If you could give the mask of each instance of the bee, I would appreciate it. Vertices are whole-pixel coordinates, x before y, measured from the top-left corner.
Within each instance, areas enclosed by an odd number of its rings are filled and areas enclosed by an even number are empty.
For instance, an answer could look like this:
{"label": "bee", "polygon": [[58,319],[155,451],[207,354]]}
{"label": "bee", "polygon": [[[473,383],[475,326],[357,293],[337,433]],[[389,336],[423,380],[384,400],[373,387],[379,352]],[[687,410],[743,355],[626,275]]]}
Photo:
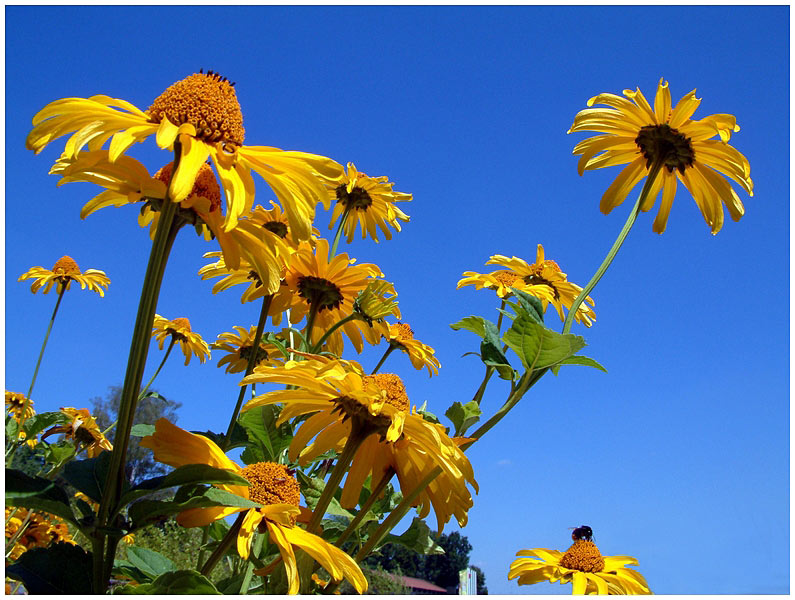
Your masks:
{"label": "bee", "polygon": [[593,538],[593,532],[591,527],[586,525],[582,525],[576,528],[572,528],[572,540],[576,541],[579,540],[584,540],[590,542]]}

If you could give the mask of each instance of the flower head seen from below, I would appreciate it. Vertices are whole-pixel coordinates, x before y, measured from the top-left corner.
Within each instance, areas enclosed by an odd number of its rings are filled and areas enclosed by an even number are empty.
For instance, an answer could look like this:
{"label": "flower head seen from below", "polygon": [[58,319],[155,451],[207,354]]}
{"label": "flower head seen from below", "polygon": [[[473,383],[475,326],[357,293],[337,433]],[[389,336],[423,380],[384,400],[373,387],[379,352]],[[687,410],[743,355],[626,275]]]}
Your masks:
{"label": "flower head seen from below", "polygon": [[237,539],[237,551],[245,559],[249,558],[252,536],[258,531],[268,534],[270,542],[277,546],[284,563],[288,581],[288,594],[299,593],[299,573],[294,548],[300,548],[320,563],[335,581],[348,580],[360,594],[367,590],[367,582],[358,565],[346,554],[321,538],[302,529],[297,523],[301,514],[299,485],[292,472],[283,465],[270,462],[260,462],[241,467],[233,461],[213,442],[203,436],[187,432],[161,417],[155,424],[155,432],[141,440],[141,446],[152,449],[156,460],[174,467],[192,464],[204,464],[229,470],[248,481],[249,486],[221,484],[217,487],[258,503],[258,508],[225,507],[193,508],[179,513],[176,522],[185,527],[204,526],[231,514],[245,512]]}
{"label": "flower head seen from below", "polygon": [[152,335],[159,344],[159,350],[163,349],[166,338],[171,337],[174,343],[179,343],[186,360],[185,365],[189,364],[192,356],[196,356],[203,364],[210,356],[210,350],[207,344],[199,334],[192,332],[189,320],[184,317],[169,320],[156,314],[154,318]]}
{"label": "flower head seen from below", "polygon": [[358,171],[350,161],[347,166],[347,173],[337,185],[330,189],[326,204],[328,210],[331,201],[335,202],[330,222],[329,229],[333,228],[338,219],[347,213],[344,229],[348,242],[352,242],[358,225],[361,230],[363,239],[368,236],[378,243],[377,228],[381,229],[387,240],[391,240],[392,234],[387,225],[391,225],[397,232],[401,231],[400,221],[409,222],[409,216],[402,212],[394,203],[411,201],[413,195],[394,191],[393,185],[386,176],[370,177]]}
{"label": "flower head seen from below", "polygon": [[82,289],[87,289],[97,292],[102,298],[111,281],[103,271],[95,269],[87,269],[84,273],[80,270],[76,262],[69,256],[62,256],[55,264],[51,270],[39,266],[33,267],[19,277],[18,281],[33,279],[30,292],[35,293],[42,288],[42,293],[46,294],[51,290],[52,286],[56,285],[58,293],[69,290],[72,281],[79,283]]}
{"label": "flower head seen from below", "polygon": [[63,425],[57,425],[49,429],[41,436],[42,440],[51,435],[58,434],[64,434],[66,440],[73,440],[78,448],[85,447],[87,458],[95,458],[104,450],[112,451],[113,447],[110,441],[105,437],[88,409],[77,409],[69,407],[63,407],[59,410],[71,419],[71,423]]}
{"label": "flower head seen from below", "polygon": [[65,145],[65,156],[74,159],[85,145],[90,151],[97,150],[110,138],[109,157],[112,163],[133,144],[154,135],[159,148],[172,150],[178,142],[180,148],[179,163],[168,189],[168,197],[175,202],[181,202],[189,195],[201,165],[210,157],[220,179],[226,198],[225,231],[233,230],[239,217],[251,208],[255,191],[251,170],[255,171],[271,186],[286,211],[296,239],[309,240],[315,205],[326,200],[326,186],[333,184],[343,176],[342,166],[327,157],[264,146],[245,146],[242,110],[237,99],[233,83],[216,73],[200,71],[172,84],[144,112],[127,101],[100,95],[84,98],[65,98],[49,103],[33,117],[33,128],[26,140],[27,148],[38,153],[54,139],[72,133]]}
{"label": "flower head seen from below", "polygon": [[[500,265],[503,269],[486,274],[482,274],[471,271],[463,272],[464,278],[458,282],[457,289],[467,285],[475,285],[476,289],[493,289],[500,298],[509,298],[512,294],[511,288],[515,288],[538,298],[541,302],[544,309],[551,303],[556,309],[561,320],[565,319],[564,308],[569,309],[576,298],[582,290],[580,286],[568,281],[566,273],[563,273],[555,261],[546,259],[543,246],[538,243],[536,261],[531,264],[524,260],[515,256],[510,258],[502,255],[492,255],[486,265]],[[578,308],[574,319],[590,327],[595,319],[593,308],[595,302],[588,296]]]}
{"label": "flower head seen from below", "polygon": [[[652,108],[638,87],[635,91],[624,90],[624,97],[608,93],[599,94],[588,101],[589,108],[578,113],[568,133],[594,130],[600,134],[582,141],[575,146],[573,153],[580,156],[578,170],[581,175],[585,170],[627,164],[602,197],[600,208],[605,215],[623,202],[632,188],[651,172],[654,165],[659,165],[659,170],[640,209],[650,211],[662,189],[660,208],[652,228],[658,233],[664,233],[677,188],[677,181],[681,181],[694,199],[714,235],[722,228],[724,216],[722,202],[735,222],[745,214],[743,204],[725,177],[735,181],[752,197],[753,189],[749,163],[745,156],[728,144],[731,134],[740,130],[733,115],[713,114],[698,120],[690,120],[701,101],[693,90],[672,107],[668,83],[660,79]],[[604,104],[608,108],[590,108],[595,104]]]}
{"label": "flower head seen from below", "polygon": [[354,312],[361,318],[370,325],[375,321],[381,322],[386,316],[394,316],[400,319],[400,313],[397,303],[397,295],[394,289],[394,285],[388,281],[379,279],[370,281],[365,289],[361,291],[354,302]]}
{"label": "flower head seen from below", "polygon": [[[227,352],[227,355],[222,358],[217,365],[219,368],[226,365],[225,373],[240,373],[246,370],[250,356],[253,350],[253,343],[256,333],[257,326],[251,326],[248,330],[239,326],[233,326],[236,333],[228,332],[219,335],[216,342],[212,344],[212,348]],[[264,341],[260,341],[254,366],[267,365],[278,365],[283,363],[284,359],[282,353],[276,345]]]}
{"label": "flower head seen from below", "polygon": [[638,565],[637,559],[629,556],[602,556],[594,542],[584,539],[575,539],[572,545],[565,553],[555,550],[537,548],[516,552],[519,557],[511,564],[508,579],[518,578],[518,585],[527,585],[547,581],[573,584],[572,593],[576,595],[588,594],[635,595],[652,593],[645,579],[638,571],[626,567],[626,565]]}
{"label": "flower head seen from below", "polygon": [[473,504],[467,484],[478,490],[470,462],[458,446],[459,441],[448,437],[441,425],[427,421],[410,409],[410,402],[400,376],[388,373],[365,376],[357,363],[304,354],[301,362],[290,361],[282,367],[257,369],[240,384],[271,383],[289,385],[290,389],[272,391],[254,398],[242,407],[244,411],[263,405],[284,403],[276,425],[298,416],[311,415],[302,423],[289,447],[288,458],[304,466],[328,450],[340,451],[350,437],[355,436],[362,441],[353,459],[340,500],[342,507],[354,508],[367,476],[372,476],[373,485],[388,472],[396,473],[404,496],[415,490],[424,477],[439,466],[441,474],[413,501],[423,519],[433,506],[440,532],[452,515],[462,527],[467,523],[467,513]]}
{"label": "flower head seen from below", "polygon": [[5,399],[6,413],[10,415],[15,421],[21,425],[28,419],[35,415],[35,411],[33,408],[33,401],[26,398],[25,394],[5,390]]}
{"label": "flower head seen from below", "polygon": [[389,324],[389,333],[387,338],[391,346],[398,348],[409,356],[411,363],[418,371],[424,367],[429,371],[429,376],[437,375],[441,366],[440,361],[436,358],[434,349],[418,340],[414,338],[414,332],[408,324],[399,322],[398,324]]}

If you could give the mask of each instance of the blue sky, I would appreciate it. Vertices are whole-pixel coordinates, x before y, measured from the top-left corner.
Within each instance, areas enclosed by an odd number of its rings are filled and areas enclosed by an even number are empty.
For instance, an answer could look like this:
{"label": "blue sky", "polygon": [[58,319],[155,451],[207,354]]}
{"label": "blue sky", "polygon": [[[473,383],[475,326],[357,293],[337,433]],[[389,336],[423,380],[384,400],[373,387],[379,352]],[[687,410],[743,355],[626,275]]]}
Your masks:
{"label": "blue sky", "polygon": [[[650,231],[656,208],[641,216],[613,265],[595,291],[597,323],[590,329],[574,326],[610,374],[575,366],[544,378],[470,454],[481,490],[463,533],[473,545],[472,562],[484,568],[490,593],[569,593],[568,585],[518,586],[506,576],[517,549],[537,547],[566,549],[570,527],[589,523],[604,554],[632,554],[657,594],[789,592],[789,371],[788,314],[789,144],[789,7],[229,7],[6,7],[6,389],[26,391],[56,295],[34,295],[16,278],[34,264],[49,268],[65,253],[85,268],[102,268],[113,280],[105,298],[74,288],[64,298],[33,394],[37,411],[84,405],[122,381],[149,243],[148,231],[137,227],[135,207],[106,208],[80,221],[79,209],[100,190],[88,184],[56,185],[47,171],[60,152],[62,140],[36,156],[23,147],[32,116],[50,100],[107,93],[145,109],[166,86],[200,69],[212,69],[234,81],[245,119],[246,143],[319,153],[395,182],[395,189],[415,194],[403,232],[379,244],[359,240],[344,249],[361,262],[375,262],[396,285],[404,318],[421,340],[435,348],[443,366],[438,378],[413,370],[404,355],[391,356],[388,367],[404,377],[411,399],[441,415],[453,401],[469,401],[483,375],[478,359],[460,355],[478,349],[475,336],[448,326],[471,313],[497,319],[493,294],[454,287],[464,270],[485,271],[490,254],[533,258],[539,242],[575,283],[586,284],[624,223],[631,202],[604,216],[598,202],[620,167],[577,175],[573,146],[586,135],[565,133],[590,96],[638,86],[651,98],[660,77],[668,79],[674,101],[696,87],[702,102],[696,116],[731,112],[742,127],[731,141],[750,161],[756,196],[740,192],[747,214],[712,237],[692,198],[679,192],[664,235]],[[215,247],[185,231],[179,236],[166,273],[158,313],[169,318],[185,316],[205,339],[256,322],[258,306],[240,304],[238,291],[217,295],[195,274]],[[170,360],[154,387],[183,404],[178,424],[189,429],[224,429],[236,396],[237,378],[216,368],[220,352],[207,365]],[[171,159],[149,140],[131,152],[153,171]],[[483,401],[486,410],[499,407],[505,390],[494,384]],[[257,182],[260,204],[273,198],[264,182]],[[152,345],[147,378],[163,355]],[[373,368],[379,350],[362,355],[363,366]],[[317,223],[324,232],[329,214],[318,211]],[[560,329],[555,312],[547,312],[547,325]]]}

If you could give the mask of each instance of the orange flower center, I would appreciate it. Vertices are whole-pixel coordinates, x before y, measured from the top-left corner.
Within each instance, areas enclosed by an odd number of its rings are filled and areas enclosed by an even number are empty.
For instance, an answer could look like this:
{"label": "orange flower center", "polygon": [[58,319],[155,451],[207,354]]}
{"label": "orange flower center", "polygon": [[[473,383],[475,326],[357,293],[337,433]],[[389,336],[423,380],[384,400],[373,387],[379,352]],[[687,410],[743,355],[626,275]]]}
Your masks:
{"label": "orange flower center", "polygon": [[598,548],[592,541],[576,540],[563,556],[560,561],[560,565],[567,568],[584,572],[594,573],[603,571],[605,566],[605,562]]}
{"label": "orange flower center", "polygon": [[[216,177],[212,169],[209,164],[203,163],[198,172],[193,187],[189,196],[194,196],[206,198],[210,203],[210,213],[220,209],[221,205],[221,190]],[[164,184],[169,185],[171,179],[173,167],[173,162],[164,166],[154,174],[154,178],[163,182]]]}
{"label": "orange flower center", "polygon": [[394,374],[390,374],[386,373],[385,374],[365,375],[363,378],[364,387],[373,384],[378,388],[387,403],[402,411],[407,412],[410,410],[410,402],[406,392],[405,387],[400,377]]}
{"label": "orange flower center", "polygon": [[161,95],[157,97],[146,112],[155,123],[160,123],[164,117],[176,125],[191,123],[196,129],[196,137],[208,143],[220,142],[238,146],[243,144],[245,134],[241,109],[232,83],[218,74],[209,71],[205,73],[193,74],[169,86]]}
{"label": "orange flower center", "polygon": [[659,161],[672,173],[675,168],[683,175],[685,167],[692,166],[695,160],[695,155],[690,139],[667,124],[660,125],[649,125],[641,128],[635,141],[641,152],[646,159],[648,169],[652,164]]}
{"label": "orange flower center", "polygon": [[398,323],[396,324],[390,325],[390,333],[396,341],[400,342],[404,341],[414,340],[414,332],[408,324],[404,323]]}
{"label": "orange flower center", "polygon": [[269,462],[260,462],[245,466],[240,474],[250,483],[249,492],[250,499],[263,505],[276,504],[289,504],[295,506],[300,506],[300,488],[296,479],[285,465]]}
{"label": "orange flower center", "polygon": [[79,276],[81,273],[79,268],[75,261],[70,256],[63,256],[54,265],[52,270],[54,274],[61,276],[70,277]]}
{"label": "orange flower center", "polygon": [[191,333],[191,327],[190,322],[186,317],[181,317],[172,320],[172,323],[176,329],[177,328],[184,330]]}
{"label": "orange flower center", "polygon": [[505,287],[508,288],[512,287],[516,281],[520,279],[519,275],[512,271],[508,270],[502,270],[493,273],[494,278],[501,284]]}

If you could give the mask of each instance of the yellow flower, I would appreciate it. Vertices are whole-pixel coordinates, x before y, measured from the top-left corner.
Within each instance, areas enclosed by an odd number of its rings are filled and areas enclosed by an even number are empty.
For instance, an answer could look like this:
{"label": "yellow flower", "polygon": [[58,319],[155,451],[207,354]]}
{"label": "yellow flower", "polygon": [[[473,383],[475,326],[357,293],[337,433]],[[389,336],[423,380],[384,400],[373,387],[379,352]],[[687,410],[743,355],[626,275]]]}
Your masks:
{"label": "yellow flower", "polygon": [[690,119],[702,100],[695,97],[695,89],[686,95],[672,108],[668,83],[660,80],[652,109],[639,89],[623,91],[625,98],[609,93],[599,94],[588,101],[588,107],[602,103],[610,108],[588,108],[578,113],[568,132],[595,131],[601,134],[582,141],[575,146],[573,154],[581,155],[577,169],[582,176],[584,170],[627,164],[602,197],[600,209],[606,214],[623,202],[633,187],[648,175],[653,164],[658,163],[662,165],[640,210],[647,211],[651,209],[661,189],[662,193],[660,208],[652,228],[657,233],[664,232],[679,179],[693,197],[712,233],[716,234],[723,226],[723,201],[733,221],[738,221],[744,213],[743,204],[729,183],[721,175],[734,180],[752,197],[753,189],[748,159],[727,143],[732,133],[740,130],[733,115],[713,114],[698,120]]}
{"label": "yellow flower", "polygon": [[186,358],[185,365],[188,365],[193,354],[203,363],[210,357],[210,349],[199,334],[192,332],[189,320],[185,317],[181,317],[173,320],[168,320],[156,314],[154,318],[152,335],[158,342],[160,351],[164,346],[165,339],[170,336],[179,343],[182,350]]}
{"label": "yellow flower", "polygon": [[354,302],[354,311],[371,326],[374,321],[381,321],[387,316],[394,316],[400,319],[400,312],[395,299],[397,296],[392,283],[384,280],[371,280],[365,289],[361,291]]}
{"label": "yellow flower", "polygon": [[593,541],[577,539],[565,554],[559,551],[539,548],[519,551],[516,555],[527,558],[519,558],[511,564],[508,579],[519,577],[518,585],[527,585],[545,581],[573,584],[572,593],[576,595],[589,594],[652,594],[644,577],[634,569],[626,568],[627,564],[638,565],[637,559],[629,556],[602,556]]}
{"label": "yellow flower", "polygon": [[[278,236],[272,235],[255,224],[243,219],[230,231],[224,230],[224,218],[221,212],[221,189],[210,165],[205,162],[198,167],[193,187],[185,199],[180,202],[177,214],[178,222],[192,225],[206,240],[217,239],[227,263],[237,266],[243,256],[266,284],[266,288],[277,289],[285,255],[289,254],[287,246]],[[58,185],[75,182],[91,182],[106,189],[87,203],[81,211],[81,219],[105,206],[120,206],[144,201],[138,221],[141,226],[150,226],[150,237],[154,238],[162,203],[166,197],[167,186],[172,174],[173,163],[168,163],[151,177],[145,167],[132,157],[121,155],[112,162],[108,150],[98,150],[82,153],[74,158],[64,154],[49,172],[61,176]]]}
{"label": "yellow flower", "polygon": [[420,516],[425,518],[433,505],[440,532],[452,514],[463,527],[473,501],[466,482],[478,489],[470,463],[458,446],[459,440],[450,439],[441,425],[428,422],[411,410],[402,380],[395,374],[364,375],[358,363],[302,354],[305,360],[288,362],[282,367],[257,369],[240,384],[263,383],[285,384],[293,388],[270,392],[256,397],[243,406],[243,412],[265,404],[284,403],[277,425],[295,417],[310,415],[301,425],[289,447],[288,458],[304,465],[330,449],[340,451],[349,437],[354,434],[364,439],[355,455],[342,492],[341,505],[352,509],[357,503],[361,489],[369,474],[376,483],[390,468],[396,473],[404,496],[413,491],[424,477],[439,466],[443,472],[416,498],[414,505],[419,506]]}
{"label": "yellow flower", "polygon": [[290,594],[297,594],[299,590],[299,578],[293,546],[305,551],[322,565],[336,582],[346,578],[360,594],[367,590],[367,582],[358,565],[346,554],[321,538],[302,529],[296,522],[303,509],[299,508],[300,492],[297,480],[284,465],[269,462],[255,463],[242,468],[228,458],[218,446],[207,438],[183,430],[161,417],[155,424],[155,433],[141,440],[141,446],[152,449],[156,460],[175,467],[191,464],[203,464],[230,470],[249,481],[249,486],[217,485],[222,489],[261,504],[259,508],[217,507],[188,509],[177,516],[177,522],[184,527],[204,526],[232,514],[245,511],[237,541],[238,554],[245,559],[249,557],[251,540],[256,530],[267,530],[270,541],[278,547],[285,566]]}
{"label": "yellow flower", "polygon": [[[261,205],[256,205],[246,217],[253,223],[258,225],[282,239],[294,250],[298,249],[300,241],[291,230],[288,217],[277,203],[271,201],[271,209],[266,209]],[[312,227],[310,241],[315,237],[319,237],[319,232],[316,227]]]}
{"label": "yellow flower", "polygon": [[43,286],[43,293],[48,293],[54,284],[57,284],[57,292],[61,293],[62,288],[69,290],[72,281],[79,283],[82,289],[87,289],[98,292],[100,296],[104,298],[104,290],[109,286],[110,280],[102,270],[91,269],[81,272],[75,261],[70,256],[64,256],[57,261],[51,271],[39,266],[33,267],[19,277],[18,281],[29,279],[34,279],[30,289],[34,294]]}
{"label": "yellow flower", "polygon": [[[246,371],[249,358],[253,348],[253,341],[256,334],[257,326],[251,326],[248,331],[239,326],[233,326],[237,333],[227,332],[219,335],[217,341],[212,344],[212,348],[229,352],[219,362],[217,366],[227,365],[225,373],[237,373]],[[278,347],[270,343],[261,341],[255,365],[276,365],[283,362],[283,357]]]}
{"label": "yellow flower", "polygon": [[24,394],[5,390],[5,403],[7,413],[11,415],[14,420],[21,425],[29,418],[35,415],[35,411],[33,408],[33,401],[26,398]]}
{"label": "yellow flower", "polygon": [[415,369],[420,370],[424,367],[428,369],[429,376],[438,375],[438,370],[441,366],[440,362],[434,355],[434,349],[414,338],[414,332],[407,323],[389,324],[389,333],[387,338],[391,346],[395,347],[408,354],[410,360]]}
{"label": "yellow flower", "polygon": [[95,458],[104,450],[114,450],[111,442],[107,440],[99,428],[94,418],[87,409],[77,409],[69,407],[62,407],[60,411],[72,419],[72,423],[65,425],[57,425],[47,430],[42,436],[42,440],[51,435],[61,433],[65,434],[65,439],[74,439],[78,446],[85,446],[87,458]]}
{"label": "yellow flower", "polygon": [[[563,308],[570,309],[573,302],[582,290],[580,286],[570,282],[555,261],[545,259],[543,246],[538,243],[536,262],[529,265],[525,260],[515,257],[508,258],[502,255],[492,255],[487,263],[501,266],[505,268],[485,275],[470,271],[463,272],[464,278],[457,283],[457,289],[467,285],[475,285],[476,289],[493,289],[501,299],[512,295],[510,288],[515,288],[541,299],[544,311],[550,302],[556,309],[561,320],[565,320]],[[578,307],[575,320],[590,327],[596,316],[589,304],[593,307],[594,303],[590,296]]]}
{"label": "yellow flower", "polygon": [[76,545],[69,532],[68,525],[55,516],[48,513],[30,511],[21,507],[6,507],[5,512],[6,521],[5,534],[7,543],[19,531],[27,517],[28,521],[23,532],[18,538],[10,552],[7,551],[7,559],[15,561],[26,551],[35,548],[46,547],[53,543],[62,542]]}
{"label": "yellow flower", "polygon": [[[314,250],[306,242],[290,259],[284,280],[288,289],[299,300],[291,307],[290,322],[297,323],[307,315],[313,304],[317,311],[312,331],[325,332],[342,319],[352,314],[357,296],[376,276],[382,276],[380,269],[374,264],[353,264],[356,259],[350,259],[346,253],[341,253],[328,260],[329,246],[327,239],[319,239]],[[353,344],[358,353],[363,350],[363,339],[375,346],[387,329],[385,323],[375,323],[371,326],[359,320],[352,320],[347,322],[329,336],[326,342],[327,350],[339,356],[343,350],[344,342],[340,331],[344,332]],[[318,340],[321,334],[311,334],[312,341]]]}
{"label": "yellow flower", "polygon": [[126,101],[101,95],[84,98],[64,98],[48,104],[32,118],[34,127],[26,139],[27,148],[38,153],[54,139],[73,132],[65,146],[65,154],[72,159],[87,145],[90,150],[98,150],[110,138],[109,157],[112,163],[132,145],[154,134],[159,148],[172,150],[176,142],[181,145],[179,165],[170,183],[168,194],[172,201],[180,202],[190,195],[199,167],[210,157],[225,191],[227,208],[224,229],[228,231],[235,227],[239,216],[251,209],[255,185],[250,171],[255,170],[272,188],[287,213],[294,234],[298,240],[309,239],[315,204],[326,200],[326,184],[336,182],[343,174],[342,166],[325,157],[264,146],[243,146],[245,134],[240,106],[232,83],[211,71],[191,75],[171,85],[144,112]]}
{"label": "yellow flower", "polygon": [[331,230],[337,220],[348,210],[348,214],[344,227],[348,242],[352,241],[358,224],[361,229],[363,239],[368,235],[378,243],[377,226],[381,229],[387,240],[391,240],[391,232],[387,226],[389,223],[396,231],[401,232],[400,221],[408,222],[410,218],[393,203],[412,200],[412,195],[391,190],[393,185],[386,176],[370,177],[356,169],[352,162],[347,165],[348,171],[340,183],[331,189],[325,202],[327,210],[332,200],[336,201],[329,226]]}

